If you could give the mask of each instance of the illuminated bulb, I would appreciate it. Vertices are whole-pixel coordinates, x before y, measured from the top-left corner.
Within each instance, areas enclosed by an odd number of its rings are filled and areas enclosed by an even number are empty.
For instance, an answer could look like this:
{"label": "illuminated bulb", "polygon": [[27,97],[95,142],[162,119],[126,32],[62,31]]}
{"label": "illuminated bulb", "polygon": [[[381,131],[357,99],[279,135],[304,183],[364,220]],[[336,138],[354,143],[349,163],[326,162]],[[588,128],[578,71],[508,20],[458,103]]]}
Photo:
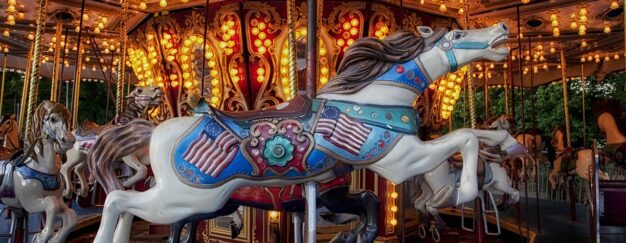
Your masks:
{"label": "illuminated bulb", "polygon": [[616,9],[620,7],[619,5],[619,1],[613,0],[612,0],[610,4],[610,9]]}
{"label": "illuminated bulb", "polygon": [[529,3],[531,1],[529,0],[521,0],[522,3],[525,4]]}
{"label": "illuminated bulb", "polygon": [[147,5],[146,2],[142,1],[141,1],[139,5],[139,7],[142,11],[143,10],[147,9]]}
{"label": "illuminated bulb", "polygon": [[612,57],[616,60],[617,60],[621,57],[617,54],[616,54]]}
{"label": "illuminated bulb", "polygon": [[549,51],[551,53],[555,53],[555,51],[556,51],[554,47],[551,47]]}
{"label": "illuminated bulb", "polygon": [[78,26],[75,28],[75,32],[77,32],[77,33],[81,31],[80,26]]}
{"label": "illuminated bulb", "polygon": [[160,0],[159,5],[160,6],[164,8],[165,6],[166,8],[168,4],[166,0]]}
{"label": "illuminated bulb", "polygon": [[447,10],[447,7],[445,3],[441,3],[439,7],[439,11],[444,12],[448,11]]}
{"label": "illuminated bulb", "polygon": [[552,20],[551,22],[551,26],[554,27],[558,27],[559,25],[559,24],[558,20]]}
{"label": "illuminated bulb", "polygon": [[579,10],[579,15],[583,16],[588,14],[586,7],[581,7]]}
{"label": "illuminated bulb", "polygon": [[464,8],[459,8],[458,11],[459,16],[460,15],[464,14]]}
{"label": "illuminated bulb", "polygon": [[3,32],[3,36],[8,37],[10,36],[10,31],[7,29],[6,28]]}
{"label": "illuminated bulb", "polygon": [[581,47],[584,48],[588,46],[587,42],[583,40],[581,43]]}
{"label": "illuminated bulb", "polygon": [[503,66],[503,68],[508,68],[508,64],[506,63],[504,63]]}
{"label": "illuminated bulb", "polygon": [[606,62],[610,61],[610,57],[607,55],[606,57],[605,55],[604,61]]}
{"label": "illuminated bulb", "polygon": [[593,59],[593,58],[590,54],[587,58],[587,61],[592,61]]}
{"label": "illuminated bulb", "polygon": [[582,62],[586,62],[586,58],[585,57],[581,57],[580,61]]}
{"label": "illuminated bulb", "polygon": [[553,21],[557,20],[558,18],[557,14],[556,13],[552,13],[550,16],[550,20]]}
{"label": "illuminated bulb", "polygon": [[389,223],[394,226],[397,225],[397,219],[393,218],[394,219],[391,219]]}
{"label": "illuminated bulb", "polygon": [[393,199],[397,199],[398,197],[398,193],[396,192],[392,192],[390,195],[391,198]]}
{"label": "illuminated bulb", "polygon": [[28,33],[28,37],[27,38],[32,41],[33,39],[34,41],[34,35],[31,31],[31,33]]}
{"label": "illuminated bulb", "polygon": [[604,26],[604,33],[610,33],[611,31],[611,30],[610,26],[606,25],[608,26]]}
{"label": "illuminated bulb", "polygon": [[570,28],[573,29],[579,28],[578,27],[578,23],[576,21],[572,21],[570,24]]}
{"label": "illuminated bulb", "polygon": [[89,19],[89,15],[87,14],[83,14],[83,21],[88,21]]}

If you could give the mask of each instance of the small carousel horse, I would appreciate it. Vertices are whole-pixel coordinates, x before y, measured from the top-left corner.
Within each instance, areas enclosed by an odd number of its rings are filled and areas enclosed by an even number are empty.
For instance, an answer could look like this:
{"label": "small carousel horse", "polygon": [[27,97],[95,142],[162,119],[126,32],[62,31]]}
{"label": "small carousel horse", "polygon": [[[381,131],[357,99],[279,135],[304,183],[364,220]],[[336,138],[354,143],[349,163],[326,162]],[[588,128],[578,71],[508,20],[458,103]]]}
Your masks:
{"label": "small carousel horse", "polygon": [[[498,62],[508,55],[508,48],[499,46],[508,40],[508,28],[501,23],[492,27],[478,30],[433,31],[427,27],[419,27],[421,38],[411,32],[400,31],[382,40],[371,38],[360,39],[348,50],[334,78],[320,90],[320,95],[307,106],[291,106],[289,102],[257,112],[235,114],[213,110],[207,115],[199,117],[178,117],[163,122],[155,128],[132,122],[125,126],[135,126],[135,132],[149,134],[129,141],[126,134],[104,138],[120,145],[113,153],[128,153],[128,150],[137,149],[138,140],[149,141],[149,158],[155,178],[155,185],[144,192],[113,190],[106,198],[102,219],[95,242],[127,242],[134,215],[153,223],[170,224],[200,213],[219,213],[227,203],[231,194],[239,188],[249,186],[266,187],[325,181],[336,176],[335,168],[341,164],[353,169],[369,169],[395,183],[400,183],[413,176],[430,171],[455,152],[460,151],[464,159],[460,187],[444,187],[435,194],[441,206],[459,205],[475,198],[478,192],[476,172],[479,142],[498,147],[512,155],[520,153],[525,149],[506,131],[489,131],[470,129],[460,129],[432,141],[421,141],[416,136],[418,119],[412,105],[417,95],[425,90],[431,81],[458,67],[483,58]],[[111,189],[122,185],[113,171],[104,169],[95,174],[104,188]],[[88,161],[100,161],[92,157],[98,149],[113,149],[98,146],[97,141]],[[315,225],[309,225],[308,232],[315,232]],[[312,205],[316,198],[307,198]]]}
{"label": "small carousel horse", "polygon": [[[76,142],[72,149],[66,151],[67,161],[62,165],[61,172],[65,181],[64,196],[70,198],[75,191],[75,187],[71,176],[73,171],[79,179],[80,189],[76,194],[85,198],[88,194],[88,182],[85,176],[85,170],[88,167],[86,161],[87,153],[94,143],[98,134],[105,128],[114,124],[118,125],[123,125],[136,118],[145,118],[147,114],[147,110],[162,103],[164,94],[161,88],[150,86],[141,87],[137,86],[127,97],[127,104],[122,115],[112,122],[113,124],[108,124],[103,126],[99,126],[92,122],[83,123],[80,127],[73,131],[76,138]],[[132,185],[137,181],[145,177],[146,170],[139,170],[136,175],[129,179],[128,185]]]}
{"label": "small carousel horse", "polygon": [[[530,160],[520,158],[514,161],[512,161],[513,163],[520,162],[521,166],[519,177],[520,179],[525,180],[527,179],[531,181],[535,179],[537,171],[537,163],[545,163],[549,162],[547,158],[542,154],[545,148],[544,141],[541,130],[537,128],[529,128],[525,130],[517,133],[514,136],[517,140],[527,148],[529,155]],[[530,175],[527,175],[528,169],[530,169]]]}
{"label": "small carousel horse", "polygon": [[[430,228],[431,235],[436,242],[439,242],[441,234],[447,225],[439,215],[438,207],[434,207],[435,201],[440,199],[435,197],[435,192],[446,186],[452,185],[459,186],[463,161],[457,156],[453,156],[442,163],[433,170],[422,175],[417,176],[414,180],[418,188],[418,194],[415,195],[414,206],[419,212],[422,218],[418,230],[420,237],[424,239],[426,236],[427,228]],[[505,161],[513,158],[507,156],[497,148],[491,147],[480,149],[478,170],[479,180],[479,188],[483,191],[488,192],[491,203],[495,209],[495,201],[491,191],[499,191],[510,195],[509,200],[502,204],[503,209],[511,206],[519,201],[519,191],[512,187],[511,180],[508,176],[503,165]],[[509,127],[505,116],[484,124],[491,124],[487,127],[499,130],[505,130]],[[430,219],[428,215],[432,216],[435,223],[433,228],[429,227]],[[498,223],[498,230],[497,235],[501,231]],[[479,194],[480,197],[484,204],[484,198]]]}
{"label": "small carousel horse", "polygon": [[[59,173],[60,162],[57,157],[57,153],[63,153],[73,145],[74,137],[69,131],[67,125],[69,114],[63,105],[49,101],[45,101],[37,107],[33,117],[33,124],[25,142],[30,146],[22,153],[18,154],[2,164],[0,179],[0,201],[5,205],[12,208],[22,208],[31,213],[45,213],[45,225],[42,231],[36,235],[33,242],[64,242],[76,223],[77,217],[76,213],[65,204],[62,196],[61,179]],[[55,233],[55,222],[60,217],[63,226]]]}

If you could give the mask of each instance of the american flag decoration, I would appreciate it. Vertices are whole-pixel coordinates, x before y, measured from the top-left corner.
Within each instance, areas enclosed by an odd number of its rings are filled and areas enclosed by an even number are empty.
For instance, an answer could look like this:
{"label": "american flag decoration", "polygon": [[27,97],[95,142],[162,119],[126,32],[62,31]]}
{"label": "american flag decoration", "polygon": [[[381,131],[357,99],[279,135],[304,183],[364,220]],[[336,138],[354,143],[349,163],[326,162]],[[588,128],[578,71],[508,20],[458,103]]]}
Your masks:
{"label": "american flag decoration", "polygon": [[325,139],[334,145],[358,157],[361,148],[366,141],[368,136],[372,129],[365,126],[361,123],[353,119],[346,114],[341,112],[337,107],[325,107],[318,121],[315,131],[317,133],[321,133]]}
{"label": "american flag decoration", "polygon": [[202,131],[200,135],[190,144],[188,148],[183,154],[183,159],[197,167],[201,172],[216,178],[233,160],[238,151],[238,142],[235,136],[231,133],[227,131],[222,132],[214,138],[205,131]]}

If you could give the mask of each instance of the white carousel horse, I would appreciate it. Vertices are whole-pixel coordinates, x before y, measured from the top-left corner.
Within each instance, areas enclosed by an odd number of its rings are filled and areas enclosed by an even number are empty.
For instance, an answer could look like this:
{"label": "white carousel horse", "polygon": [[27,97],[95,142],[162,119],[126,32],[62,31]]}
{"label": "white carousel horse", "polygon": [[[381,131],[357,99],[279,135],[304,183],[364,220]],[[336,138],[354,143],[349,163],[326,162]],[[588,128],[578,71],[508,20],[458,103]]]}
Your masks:
{"label": "white carousel horse", "polygon": [[[53,102],[45,101],[37,107],[33,117],[33,124],[26,141],[29,146],[23,154],[3,163],[2,172],[0,201],[8,207],[25,209],[28,213],[45,213],[45,225],[42,231],[34,238],[34,242],[64,242],[76,223],[77,217],[76,213],[65,204],[62,196],[61,179],[59,175],[60,163],[56,153],[62,153],[71,147],[74,142],[74,137],[69,131],[67,125],[69,114],[63,105]],[[63,226],[55,233],[55,221],[60,218]]]}
{"label": "white carousel horse", "polygon": [[[417,127],[415,112],[411,106],[417,95],[427,88],[429,82],[460,66],[484,58],[495,61],[501,60],[508,55],[508,47],[498,47],[508,39],[508,28],[501,23],[492,27],[478,30],[433,31],[427,27],[419,27],[422,39],[409,32],[398,32],[384,40],[365,38],[358,41],[348,50],[335,78],[320,90],[320,95],[307,107],[291,107],[288,102],[262,111],[239,115],[215,111],[201,117],[181,117],[168,120],[154,128],[142,126],[151,133],[148,152],[156,184],[145,192],[114,190],[107,197],[100,226],[94,242],[127,242],[133,217],[137,216],[152,223],[171,224],[195,214],[217,212],[225,205],[231,193],[238,188],[246,186],[279,186],[309,182],[319,182],[335,177],[333,169],[339,160],[355,169],[369,169],[395,183],[400,183],[413,176],[430,171],[455,152],[460,151],[464,158],[460,188],[447,187],[436,193],[443,205],[458,205],[474,199],[478,193],[476,172],[479,142],[499,147],[510,154],[520,153],[523,149],[506,131],[489,131],[461,129],[432,141],[422,141],[415,135]],[[103,170],[96,173],[101,184],[111,185],[120,184],[111,171]],[[138,144],[129,139],[128,133],[106,139],[121,145],[113,153],[125,153],[124,143]],[[314,224],[309,226],[308,232],[315,232]],[[92,150],[101,149],[97,142]],[[315,197],[307,197],[314,204]]]}
{"label": "white carousel horse", "polygon": [[[417,176],[415,180],[421,192],[414,201],[414,206],[419,212],[422,218],[419,226],[419,234],[421,238],[426,238],[426,229],[429,228],[430,219],[427,215],[431,215],[434,219],[435,223],[430,230],[433,238],[437,243],[440,239],[440,235],[447,224],[439,215],[438,208],[443,208],[433,206],[438,198],[436,198],[434,193],[442,188],[452,185],[458,185],[461,172],[458,158],[451,158],[445,160],[433,170],[422,175]],[[519,201],[519,191],[512,187],[511,180],[508,176],[505,169],[502,165],[506,160],[512,158],[502,155],[497,151],[489,151],[485,149],[481,149],[479,163],[484,163],[479,172],[482,172],[480,187],[482,191],[488,192],[490,202],[494,207],[496,218],[498,218],[498,213],[492,191],[499,191],[510,195],[510,199],[503,204],[504,208],[511,206]],[[498,230],[495,234],[499,234],[500,230],[499,220],[497,223]],[[482,204],[485,205],[484,198],[479,194]],[[491,234],[487,229],[486,232]],[[487,213],[483,210],[483,214]],[[487,218],[483,217],[484,221]]]}
{"label": "white carousel horse", "polygon": [[[91,122],[89,123],[84,123],[77,129],[72,132],[76,138],[76,142],[72,148],[66,152],[67,158],[66,162],[62,165],[61,172],[65,181],[64,196],[70,198],[75,191],[75,187],[72,178],[72,171],[76,174],[79,180],[80,188],[77,195],[85,198],[88,194],[89,184],[84,172],[87,168],[86,158],[89,150],[95,142],[97,135],[104,129],[113,124],[108,124],[103,126],[99,126]],[[163,92],[161,88],[152,86],[139,87],[138,85],[126,98],[127,104],[122,115],[114,123],[120,125],[126,124],[131,120],[137,118],[145,118],[149,108],[159,105],[163,102]],[[146,170],[138,170],[136,174],[128,179],[127,185],[132,185],[137,181],[145,178]]]}
{"label": "white carousel horse", "polygon": [[6,114],[0,123],[0,137],[4,137],[3,148],[11,151],[23,149],[22,148],[21,142],[19,138],[19,130],[18,125],[15,114]]}

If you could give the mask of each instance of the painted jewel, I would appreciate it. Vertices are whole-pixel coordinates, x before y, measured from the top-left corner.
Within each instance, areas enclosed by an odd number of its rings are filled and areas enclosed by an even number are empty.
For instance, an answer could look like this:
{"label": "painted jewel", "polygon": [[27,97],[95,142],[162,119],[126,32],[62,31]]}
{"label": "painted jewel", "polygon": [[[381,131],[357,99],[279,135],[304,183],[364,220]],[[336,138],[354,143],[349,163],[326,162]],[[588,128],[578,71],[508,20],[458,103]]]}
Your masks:
{"label": "painted jewel", "polygon": [[276,135],[265,143],[265,147],[263,153],[264,156],[267,160],[269,165],[281,166],[285,166],[290,161],[294,158],[294,146],[289,139],[285,137],[280,135]]}

